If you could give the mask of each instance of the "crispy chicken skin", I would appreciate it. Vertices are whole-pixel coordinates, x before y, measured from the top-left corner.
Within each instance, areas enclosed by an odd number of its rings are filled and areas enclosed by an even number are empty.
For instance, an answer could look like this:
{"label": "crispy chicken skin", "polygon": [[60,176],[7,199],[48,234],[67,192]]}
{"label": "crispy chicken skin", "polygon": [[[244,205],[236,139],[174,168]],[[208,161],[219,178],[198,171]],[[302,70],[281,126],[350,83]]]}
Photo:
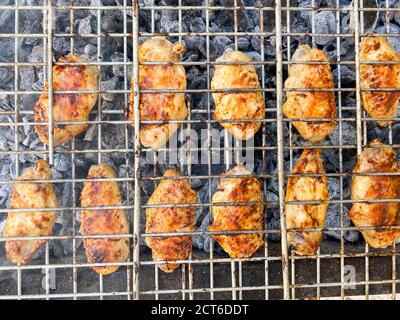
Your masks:
{"label": "crispy chicken skin", "polygon": [[[185,120],[188,114],[184,93],[141,93],[140,98],[139,110],[141,120],[164,120]],[[182,65],[176,64],[168,65],[139,65],[139,89],[172,89],[181,90],[186,89],[186,75],[185,70]],[[185,50],[184,46],[181,44],[174,45],[163,37],[155,37],[139,45],[139,62],[181,62],[181,56]],[[163,147],[174,133],[178,130],[180,124],[172,123],[166,124],[142,124],[140,130],[140,140],[143,146],[155,149]],[[134,82],[132,78],[132,83],[130,101],[128,111],[128,119],[134,122]]]}
{"label": "crispy chicken skin", "polygon": [[[288,241],[297,255],[315,255],[320,245],[322,238],[322,231],[303,231],[289,230],[295,228],[320,228],[325,226],[325,221],[328,205],[329,198],[327,176],[322,176],[318,177],[289,177],[288,180],[285,201],[317,201],[322,200],[327,202],[316,205],[309,205],[285,204],[287,231],[288,229]],[[296,164],[292,171],[293,174],[323,174],[325,171],[319,149],[305,149]]]}
{"label": "crispy chicken skin", "polygon": [[[120,209],[106,209],[104,210],[83,210],[81,217],[81,226],[80,230],[82,235],[104,235],[129,234],[129,225],[124,210]],[[86,251],[86,255],[89,263],[122,262],[126,261],[129,257],[129,238],[108,238],[104,239],[94,238],[87,238],[82,240]],[[83,188],[81,195],[81,203],[82,207],[117,206],[121,206],[122,202],[118,184],[114,181],[98,181],[96,182],[85,182]],[[112,168],[106,164],[99,164],[90,167],[87,179],[115,178],[116,174]],[[92,267],[99,274],[106,275],[112,273],[118,270],[119,266],[106,266],[102,267]]]}
{"label": "crispy chicken skin", "polygon": [[[283,113],[289,118],[336,118],[336,104],[334,92],[304,92],[288,91],[286,101],[283,106]],[[329,65],[325,64],[292,64],[289,68],[289,76],[285,83],[285,89],[325,89],[334,88],[331,70]],[[293,124],[299,132],[303,138],[314,144],[322,140],[332,132],[336,125],[336,121],[322,122],[314,122],[294,121]],[[329,62],[328,56],[322,51],[318,49],[312,49],[307,45],[300,45],[292,57],[292,61],[301,62],[324,61]]]}
{"label": "crispy chicken skin", "polygon": [[[56,212],[52,211],[32,211],[30,212],[9,212],[7,218],[4,230],[4,237],[30,237],[49,236],[51,235],[56,216]],[[50,208],[59,207],[59,203],[54,191],[51,183],[41,183],[28,182],[24,183],[15,183],[13,188],[9,207],[10,209],[43,208]],[[40,247],[45,244],[47,240],[8,240],[5,245],[7,259],[14,263],[23,264],[27,264]],[[36,165],[28,168],[21,174],[18,180],[48,180],[52,179],[52,174],[48,165],[44,160],[39,160]]]}
{"label": "crispy chicken skin", "polygon": [[[186,232],[191,232],[194,228],[195,209],[192,207],[161,207],[157,208],[146,208],[146,233]],[[163,179],[153,193],[148,201],[147,205],[170,204],[192,204],[196,203],[197,194],[191,187],[187,179]],[[192,251],[192,236],[164,236],[162,237],[146,237],[147,244],[152,250],[152,255],[154,260],[163,260],[163,261],[187,259]],[[180,265],[176,263],[167,263],[165,264],[159,264],[158,267],[165,272],[172,272]],[[164,177],[181,176],[179,169],[170,169],[165,172]]]}
{"label": "crispy chicken skin", "polygon": [[[62,66],[53,66],[53,89],[56,91],[86,91],[98,89],[98,70],[96,66]],[[53,120],[57,122],[80,121],[88,121],[89,115],[97,100],[98,95],[95,93],[87,93],[85,94],[54,94],[53,99]],[[88,125],[79,124],[63,125],[58,125],[54,124],[53,130],[54,138],[54,147],[58,146],[70,140],[87,129]],[[34,108],[34,122],[48,122],[49,103],[48,94],[44,93],[39,98]],[[49,145],[48,126],[44,125],[35,125],[35,130],[39,137],[40,141]],[[67,63],[89,62],[86,56],[79,57],[72,55],[59,58],[59,62]],[[48,87],[47,81],[45,85],[45,91]]]}
{"label": "crispy chicken skin", "polygon": [[[395,202],[393,203],[353,203],[352,209],[349,213],[349,217],[357,227],[400,226],[400,203]],[[353,176],[351,191],[353,200],[384,199],[400,199],[400,180],[399,176],[375,176]],[[353,172],[359,173],[399,172],[399,166],[397,160],[397,154],[393,148],[382,145],[381,141],[376,139],[371,142],[370,147],[368,147],[358,156],[358,160]],[[400,235],[400,229],[383,229],[381,230],[361,230],[365,240],[368,244],[375,248],[385,248],[393,244]],[[381,146],[381,148],[376,148],[376,146]]]}
{"label": "crispy chicken skin", "polygon": [[[216,92],[212,94],[215,105],[214,119],[219,120],[242,120],[261,119],[265,118],[265,104],[261,92],[238,92],[234,93],[224,92]],[[214,75],[211,81],[211,87],[213,90],[234,89],[259,89],[260,85],[254,65],[233,65],[216,65]],[[253,122],[233,123],[221,122],[221,124],[235,138],[241,140],[247,140],[253,137],[261,126],[261,122]],[[240,51],[234,51],[231,49],[227,49],[222,56],[215,61],[220,62],[250,62],[253,60]]]}
{"label": "crispy chicken skin", "polygon": [[[218,188],[212,199],[212,204],[227,202],[263,202],[263,196],[260,181],[256,178],[251,177],[251,173],[242,165],[240,164],[225,173],[226,175],[233,176],[238,175],[245,176],[249,175],[249,178],[228,178],[222,177],[219,183]],[[239,206],[212,206],[213,222],[208,231],[250,230],[263,230],[263,205],[251,205],[247,206],[241,205]],[[263,244],[263,236],[260,232],[259,234],[216,235],[212,236],[216,241],[231,258],[244,258],[252,256]]]}
{"label": "crispy chicken skin", "polygon": [[[400,89],[400,63],[398,64],[380,64],[376,65],[360,64],[360,77],[362,89],[373,88],[395,88]],[[365,91],[361,93],[364,108],[373,118],[388,118],[395,117],[400,97],[400,92]],[[400,55],[384,37],[366,37],[360,44],[360,62],[373,61],[400,61]],[[390,125],[393,121],[384,121],[376,121],[381,126],[385,126]]]}

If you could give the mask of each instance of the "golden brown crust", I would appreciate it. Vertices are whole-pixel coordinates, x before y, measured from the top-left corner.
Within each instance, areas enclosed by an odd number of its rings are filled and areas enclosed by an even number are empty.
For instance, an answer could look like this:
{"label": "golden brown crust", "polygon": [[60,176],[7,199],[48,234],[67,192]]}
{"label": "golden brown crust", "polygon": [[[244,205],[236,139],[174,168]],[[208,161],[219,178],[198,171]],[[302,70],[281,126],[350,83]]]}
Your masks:
{"label": "golden brown crust", "polygon": [[[325,221],[329,198],[327,176],[322,176],[318,177],[289,177],[287,187],[285,201],[318,201],[322,200],[327,202],[316,205],[305,205],[285,204],[287,231],[288,229],[288,242],[294,248],[294,252],[299,255],[315,255],[320,245],[322,238],[322,231],[290,231],[290,229],[297,228],[323,228],[325,225]],[[292,171],[293,174],[325,174],[324,164],[320,154],[320,150],[314,149],[305,149]]]}
{"label": "golden brown crust", "polygon": [[[400,226],[400,203],[396,202],[394,203],[353,203],[352,209],[349,213],[349,217],[357,227]],[[375,176],[353,176],[351,193],[352,192],[352,200],[385,199],[398,199],[400,196],[400,180],[399,176]],[[357,173],[399,172],[399,167],[397,160],[397,155],[394,149],[390,147],[376,148],[376,146],[383,146],[380,140],[373,140],[370,147],[365,148],[365,149],[358,158],[356,166],[352,172]],[[395,242],[400,235],[400,229],[387,230],[361,230],[366,242],[374,248],[385,248]]]}
{"label": "golden brown crust", "polygon": [[[361,89],[376,88],[395,88],[400,89],[400,64],[381,64],[375,65],[361,64],[360,69]],[[364,91],[362,97],[364,109],[374,118],[388,118],[395,117],[400,97],[400,92]],[[400,61],[400,55],[390,44],[384,37],[366,37],[360,44],[360,62],[373,61]],[[376,121],[381,126],[385,126],[390,125],[394,121]]]}
{"label": "golden brown crust", "polygon": [[[336,118],[336,104],[334,92],[301,92],[291,91],[287,93],[287,99],[283,106],[283,113],[289,118]],[[294,89],[298,88],[305,89],[329,89],[334,87],[330,66],[326,64],[292,64],[289,68],[289,76],[285,83],[285,89]],[[299,132],[303,138],[314,144],[322,140],[332,132],[336,125],[336,121],[314,122],[294,121],[293,124]],[[312,49],[307,45],[300,45],[292,57],[292,61],[300,62],[325,61],[329,61],[328,56],[322,51],[318,49]]]}
{"label": "golden brown crust", "polygon": [[[242,205],[238,206],[212,206],[213,223],[208,230],[212,231],[247,230],[263,230],[263,205],[255,205],[247,206]],[[216,192],[212,198],[212,203],[235,202],[262,202],[263,198],[260,181],[256,178],[251,177],[247,178],[226,178],[222,177],[219,184]],[[263,236],[260,232],[259,234],[218,235],[213,235],[213,237],[223,249],[232,258],[244,258],[252,256],[259,248],[263,246]],[[228,175],[250,175],[251,173],[247,171],[243,165],[238,165],[225,173]]]}
{"label": "golden brown crust", "polygon": [[[86,91],[98,89],[98,69],[94,66],[53,66],[53,89],[56,91]],[[80,121],[88,121],[89,115],[97,100],[97,93],[90,94],[54,94],[53,99],[53,120],[57,122]],[[54,125],[53,129],[54,137],[54,147],[58,146],[70,140],[87,129],[88,125],[74,124],[69,125]],[[48,103],[48,94],[44,93],[39,98],[34,108],[34,122],[47,122],[49,106]],[[35,125],[35,130],[39,137],[40,141],[49,145],[48,128],[46,125]],[[59,58],[59,62],[86,62],[88,58],[69,55],[68,56]],[[48,88],[47,81],[44,89]]]}
{"label": "golden brown crust", "polygon": [[[104,210],[83,210],[81,217],[81,228],[80,230],[82,235],[104,235],[129,234],[129,225],[124,210],[120,209],[106,209]],[[129,238],[113,238],[103,239],[89,238],[83,240],[87,258],[89,263],[122,262],[126,261],[129,257]],[[118,184],[114,181],[104,181],[90,182],[84,182],[84,185],[81,196],[81,207],[116,206],[122,206],[122,201]],[[105,164],[101,164],[90,167],[87,179],[113,178],[117,177],[114,171],[110,166]],[[105,266],[103,267],[92,267],[96,272],[103,275],[109,274],[118,270],[119,266]]]}
{"label": "golden brown crust", "polygon": [[[215,105],[214,119],[219,120],[238,120],[265,119],[265,103],[261,92],[241,92],[237,93],[221,92],[212,93]],[[229,89],[259,89],[260,85],[254,65],[216,65],[214,75],[211,81],[211,88],[214,90]],[[261,126],[261,122],[253,122],[233,123],[221,122],[221,125],[229,131],[236,139],[245,140],[252,138]],[[250,62],[253,60],[241,52],[229,49],[215,61],[219,62]]]}
{"label": "golden brown crust", "polygon": [[[185,120],[188,114],[188,110],[186,106],[184,93],[174,93],[170,94],[160,93],[142,93],[140,97],[139,111],[141,120]],[[182,90],[186,89],[186,75],[185,70],[182,65],[170,64],[172,65],[139,65],[139,89],[178,89]],[[185,49],[182,44],[174,45],[163,37],[155,37],[139,45],[139,62],[181,62],[181,56]],[[181,124],[169,124],[140,125],[140,140],[143,146],[157,149],[163,147],[177,130]],[[132,92],[128,109],[128,119],[134,122],[134,82],[132,78],[131,89]]]}
{"label": "golden brown crust", "polygon": [[[191,232],[194,228],[194,219],[195,211],[194,207],[161,207],[157,208],[146,208],[146,233],[185,232]],[[191,189],[188,179],[163,179],[157,187],[148,201],[147,205],[168,204],[192,204],[196,203],[197,193]],[[146,237],[147,244],[152,250],[153,259],[165,261],[174,260],[183,260],[188,258],[192,250],[192,236],[164,236],[162,237]],[[177,268],[180,264],[174,263],[158,264],[160,269],[166,272],[171,272]],[[170,169],[165,172],[164,177],[181,176],[180,171],[176,169]]]}
{"label": "golden brown crust", "polygon": [[[51,236],[56,216],[56,212],[52,211],[32,211],[30,212],[9,212],[7,218],[4,230],[4,237],[24,237]],[[59,203],[50,183],[39,183],[27,182],[25,183],[15,183],[13,188],[9,208],[11,209],[40,208],[50,208],[59,207]],[[7,259],[15,263],[24,264],[28,263],[40,247],[45,244],[47,240],[8,240],[5,244]],[[43,160],[39,160],[37,164],[26,169],[17,180],[49,180],[53,177],[48,164]]]}

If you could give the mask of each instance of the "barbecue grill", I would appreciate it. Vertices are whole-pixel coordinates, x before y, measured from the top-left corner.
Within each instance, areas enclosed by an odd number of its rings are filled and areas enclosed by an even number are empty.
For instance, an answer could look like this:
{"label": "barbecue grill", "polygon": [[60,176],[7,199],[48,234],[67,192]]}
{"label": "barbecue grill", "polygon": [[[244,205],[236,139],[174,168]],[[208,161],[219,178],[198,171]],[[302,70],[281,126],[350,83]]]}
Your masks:
{"label": "barbecue grill", "polygon": [[[4,259],[4,237],[0,237],[0,299],[194,299],[353,299],[398,298],[398,247],[376,250],[368,246],[345,215],[352,203],[349,192],[354,158],[376,136],[394,147],[400,147],[400,125],[381,128],[363,111],[361,101],[359,44],[363,36],[384,33],[399,48],[398,36],[400,20],[400,9],[396,1],[340,0],[321,1],[269,0],[165,0],[0,0],[0,78],[1,104],[0,109],[1,219],[4,224],[11,187],[24,168],[43,157],[53,166],[53,182],[62,204],[57,211],[57,222],[53,235],[45,238],[49,241],[28,265],[13,265]],[[337,129],[317,147],[324,151],[331,199],[324,239],[317,255],[308,257],[294,256],[287,244],[284,214],[286,180],[299,153],[305,146],[314,148],[301,139],[289,120],[282,116],[282,106],[286,90],[283,85],[293,52],[300,42],[323,48],[328,53],[335,80],[335,92],[337,103]],[[172,42],[184,42],[188,50],[181,61],[188,75],[188,87],[185,91],[190,116],[183,121],[173,144],[156,151],[139,146],[140,125],[138,106],[140,93],[152,92],[169,93],[177,90],[140,90],[138,84],[138,46],[143,39],[157,35],[167,36]],[[104,264],[87,263],[79,230],[80,194],[89,166],[101,162],[111,163],[117,169],[119,182],[124,202],[120,208],[125,209],[131,225],[130,239],[132,250],[129,262],[108,264],[121,266],[118,272],[108,276],[97,275],[90,267]],[[266,246],[251,258],[231,259],[218,248],[207,231],[211,215],[211,199],[219,174],[241,160],[246,152],[252,155],[254,174],[261,180],[265,198],[264,230]],[[55,94],[79,92],[56,92],[52,86],[52,66],[59,64],[57,57],[69,53],[88,54],[100,71],[99,98],[88,122],[89,130],[62,146],[55,148],[52,141],[53,115],[49,107],[50,142],[48,148],[38,141],[33,132],[33,106],[39,95],[48,91],[50,104]],[[144,233],[144,210],[157,205],[145,205],[167,166],[178,166],[198,192],[195,231],[190,233],[195,241],[190,259],[179,261],[181,267],[170,275],[160,271],[145,243],[145,238],[156,235]],[[215,146],[212,131],[221,128],[213,118],[214,105],[211,96],[210,82],[216,59],[226,47],[242,50],[252,56],[259,75],[262,91],[266,101],[266,116],[254,141],[243,143],[235,141],[226,133],[221,137],[223,145]],[[130,94],[131,77],[135,93],[135,127],[125,116]],[[93,238],[118,238],[122,235],[100,235]],[[199,133],[196,138],[189,134],[191,130]],[[44,81],[49,81],[48,88],[44,89]],[[196,158],[200,153],[204,162]],[[214,164],[217,157],[222,164]]]}

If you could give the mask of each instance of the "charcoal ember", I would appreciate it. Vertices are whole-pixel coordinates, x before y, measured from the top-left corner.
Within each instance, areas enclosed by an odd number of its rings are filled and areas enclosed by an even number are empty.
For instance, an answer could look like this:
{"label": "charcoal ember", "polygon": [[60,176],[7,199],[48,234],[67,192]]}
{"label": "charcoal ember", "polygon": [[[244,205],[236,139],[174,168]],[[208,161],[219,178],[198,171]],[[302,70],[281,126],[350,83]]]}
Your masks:
{"label": "charcoal ember", "polygon": [[[352,145],[356,143],[356,135],[357,137],[356,129],[352,122],[344,121],[342,121],[340,125],[341,127],[341,135],[340,137],[339,127],[339,122],[333,131],[329,136],[330,142],[331,140],[332,145],[338,145],[342,144],[347,145]],[[340,139],[341,137],[341,142],[340,144]]]}
{"label": "charcoal ember", "polygon": [[23,90],[30,90],[32,86],[32,82],[33,84],[36,80],[36,76],[35,69],[32,67],[22,67],[18,69],[19,73],[20,81],[20,88]]}
{"label": "charcoal ember", "polygon": [[91,21],[92,17],[91,16],[87,16],[86,18],[80,20],[79,23],[78,29],[78,33],[81,34],[85,35],[86,34],[90,34],[92,31]]}
{"label": "charcoal ember", "polygon": [[[394,15],[394,19],[397,24],[400,25],[400,11],[396,11]],[[400,2],[398,2],[397,7],[400,7]]]}
{"label": "charcoal ember", "polygon": [[[388,37],[388,40],[391,45],[395,48],[397,52],[400,52],[400,38],[398,37]],[[389,32],[392,34],[396,35],[400,34],[400,26],[396,24],[392,23],[390,23],[389,28]],[[387,29],[386,26],[381,26],[377,28],[376,27],[375,33],[379,34],[383,34],[387,33]]]}
{"label": "charcoal ember", "polygon": [[86,46],[85,44],[84,50],[84,54],[88,56],[92,59],[97,55],[97,47],[93,45],[89,44],[87,44]]}
{"label": "charcoal ember", "polygon": [[234,45],[232,41],[229,37],[225,36],[216,36],[212,41],[212,42],[215,47],[217,51],[218,55],[222,55],[225,51],[226,49],[232,45],[232,49],[234,49]]}
{"label": "charcoal ember", "polygon": [[37,45],[39,46],[34,46],[31,53],[28,57],[28,62],[43,62],[44,60],[44,53],[43,46],[41,45]]}
{"label": "charcoal ember", "polygon": [[[115,90],[118,82],[118,77],[114,77],[108,80],[102,81],[100,85],[101,91],[110,91]],[[105,92],[101,93],[102,100],[103,99],[107,101],[113,101],[114,99],[114,94],[109,92]]]}
{"label": "charcoal ember", "polygon": [[[15,11],[13,10],[1,10],[0,15],[0,27],[2,31],[2,33],[6,34],[7,33],[13,33],[15,29],[14,23],[15,21]],[[9,5],[11,1],[7,1],[5,2],[9,2],[4,5]]]}
{"label": "charcoal ember", "polygon": [[[300,18],[307,22],[310,21],[311,21],[311,12],[313,11],[299,11],[298,13]],[[298,7],[310,8],[313,7],[312,4],[312,0],[301,0],[303,1],[298,1]],[[321,4],[321,0],[314,0],[314,8],[319,8]]]}
{"label": "charcoal ember", "polygon": [[[251,44],[254,50],[254,51],[261,52],[261,37],[258,35],[253,35],[251,39]],[[260,32],[260,28],[261,27],[257,26],[254,31],[254,32],[258,33]]]}
{"label": "charcoal ember", "polygon": [[0,39],[0,51],[1,53],[0,58],[0,62],[13,62],[14,60],[14,39],[8,38],[4,38]]}
{"label": "charcoal ember", "polygon": [[4,67],[0,67],[0,89],[12,88],[12,84],[14,77],[14,71],[12,68]]}
{"label": "charcoal ember", "polygon": [[204,57],[206,57],[208,56],[210,60],[214,60],[218,57],[219,53],[218,49],[215,43],[212,41],[209,42],[208,51],[207,50],[207,44],[204,38],[204,41],[201,42],[199,48],[199,50]]}
{"label": "charcoal ember", "polygon": [[245,37],[240,37],[237,42],[238,46],[238,50],[243,51],[247,51],[249,49],[250,43],[249,39]]}
{"label": "charcoal ember", "polygon": [[69,53],[70,49],[70,43],[66,38],[62,37],[55,37],[53,47],[55,52],[56,58],[67,55]]}
{"label": "charcoal ember", "polygon": [[196,53],[199,51],[199,47],[203,42],[205,46],[206,39],[204,37],[196,36],[184,36],[183,39],[184,44],[186,48],[186,54],[192,53],[190,54]]}
{"label": "charcoal ember", "polygon": [[205,23],[202,18],[198,17],[193,19],[192,19],[189,26],[190,31],[196,33],[201,33],[206,31],[206,27]]}
{"label": "charcoal ember", "polygon": [[[316,14],[315,15],[315,31],[316,33],[325,34],[332,34],[336,33],[336,19],[334,13],[330,11],[322,11]],[[325,45],[334,41],[336,41],[336,39],[337,38],[333,37],[320,36],[315,38],[315,42],[320,45]]]}
{"label": "charcoal ember", "polygon": [[111,33],[119,31],[119,28],[118,23],[114,17],[112,16],[104,16],[101,20],[101,26],[102,30],[108,33]]}
{"label": "charcoal ember", "polygon": [[[379,18],[382,23],[386,23],[386,19],[388,16],[389,21],[393,21],[394,20],[395,12],[391,11],[387,11],[387,12],[384,11],[379,13]],[[383,0],[379,5],[380,8],[386,8],[386,2],[388,3],[388,7],[390,8],[394,8],[399,7],[399,1],[397,0]]]}
{"label": "charcoal ember", "polygon": [[[113,65],[112,70],[113,68],[113,74],[116,76],[120,77],[124,77],[125,73],[125,69],[124,65]],[[112,62],[124,62],[124,57],[123,53],[117,52],[116,52],[112,54],[111,57]],[[129,62],[129,61],[128,57],[126,61]]]}
{"label": "charcoal ember", "polygon": [[66,154],[62,154],[56,153],[54,156],[54,166],[53,164],[54,169],[60,172],[64,172],[69,170],[71,167],[71,158],[70,156]]}
{"label": "charcoal ember", "polygon": [[[342,227],[347,228],[352,226],[351,222],[348,216],[349,209],[343,205],[341,210],[340,204],[331,204],[328,208],[328,210],[325,225],[326,229],[333,228],[340,228]],[[343,231],[343,236],[340,230],[327,230],[324,234],[328,236],[339,240],[343,237],[344,240],[353,243],[359,240],[359,231],[355,230],[349,230]]]}

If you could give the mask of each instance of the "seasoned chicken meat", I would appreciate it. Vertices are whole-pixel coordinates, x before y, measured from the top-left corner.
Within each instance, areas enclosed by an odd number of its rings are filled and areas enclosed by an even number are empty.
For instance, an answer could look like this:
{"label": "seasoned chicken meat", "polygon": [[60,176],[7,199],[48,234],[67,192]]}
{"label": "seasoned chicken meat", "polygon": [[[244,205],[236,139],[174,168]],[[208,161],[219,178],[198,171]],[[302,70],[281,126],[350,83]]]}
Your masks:
{"label": "seasoned chicken meat", "polygon": [[[96,66],[73,66],[59,65],[53,67],[53,89],[56,91],[92,91],[98,89],[98,70]],[[95,93],[69,94],[57,94],[55,93],[53,97],[53,121],[58,122],[88,121],[90,112],[96,103],[98,95]],[[59,125],[54,124],[53,128],[54,140],[54,146],[58,146],[70,140],[87,129],[88,125],[81,124]],[[48,93],[43,93],[39,98],[34,108],[34,122],[48,122],[49,103]],[[47,125],[35,125],[35,130],[39,137],[40,141],[49,145],[49,130]],[[69,55],[58,59],[62,63],[69,63],[88,62],[88,58],[84,56],[80,57]],[[48,87],[47,81],[45,85],[45,91]]]}
{"label": "seasoned chicken meat", "polygon": [[[360,44],[360,61],[365,62],[372,61],[376,62],[393,61],[398,61],[399,64],[360,64],[360,73],[361,89],[378,88],[396,88],[400,90],[400,55],[384,37],[366,37]],[[382,91],[362,91],[362,99],[364,108],[373,118],[388,118],[395,117],[399,103],[400,97],[400,91],[394,92]],[[387,121],[384,120],[376,122],[381,126],[385,126],[389,125],[394,121]]]}
{"label": "seasoned chicken meat", "polygon": [[[188,114],[184,93],[141,93],[139,106],[140,120],[154,121],[185,120]],[[185,70],[182,65],[176,64],[162,65],[139,65],[139,88],[144,90],[157,89],[167,89],[182,90],[186,89],[186,75]],[[139,62],[181,62],[181,56],[185,50],[184,46],[181,44],[174,45],[163,37],[154,37],[139,46]],[[143,146],[155,149],[163,147],[174,133],[178,130],[180,124],[174,123],[167,123],[165,124],[142,124],[140,130],[140,140]],[[134,122],[134,82],[132,78],[132,93],[130,97],[130,102],[128,110],[128,119]]]}
{"label": "seasoned chicken meat", "polygon": [[[160,207],[158,208],[146,208],[146,233],[155,233],[190,232],[194,230],[195,207]],[[187,179],[163,179],[153,193],[148,201],[147,205],[172,204],[192,204],[196,203],[197,194],[191,187]],[[161,236],[159,237],[146,237],[147,244],[152,250],[153,259],[157,261],[183,260],[188,258],[192,250],[192,236]],[[158,267],[165,272],[172,272],[180,265],[176,263],[170,262],[163,264],[158,264]],[[175,169],[170,169],[165,172],[164,177],[181,176],[180,170]]]}
{"label": "seasoned chicken meat", "polygon": [[[229,202],[263,202],[263,195],[260,182],[257,178],[251,177],[251,173],[242,165],[240,164],[225,173],[226,176],[248,176],[250,177],[230,178],[222,176],[219,183],[218,188],[212,199],[213,204]],[[222,231],[263,230],[263,205],[240,205],[236,206],[230,206],[216,205],[212,206],[212,210],[213,222],[208,231]],[[241,234],[219,235],[212,235],[216,241],[231,258],[244,258],[252,256],[264,243],[262,233],[254,234],[243,233]]]}
{"label": "seasoned chicken meat", "polygon": [[[306,92],[288,91],[286,101],[283,106],[283,113],[289,118],[306,118],[310,119],[317,118],[336,118],[336,104],[334,92],[330,91],[312,91]],[[285,83],[285,89],[330,89],[334,88],[331,70],[329,65],[325,64],[292,64],[289,68],[289,76]],[[322,140],[331,133],[336,125],[336,121],[315,121],[311,122],[299,121],[294,121],[293,124],[299,132],[303,138],[314,144]],[[329,62],[327,54],[316,48],[312,49],[307,45],[302,45],[297,48],[292,58],[292,62]]]}
{"label": "seasoned chicken meat", "polygon": [[[265,104],[261,92],[256,92],[216,92],[212,93],[215,105],[214,119],[218,120],[240,120],[265,119]],[[211,87],[213,90],[236,89],[259,89],[260,85],[254,65],[246,64],[239,65],[227,64],[216,65],[214,75],[211,81]],[[253,137],[261,126],[261,122],[236,122],[230,123],[221,121],[221,125],[235,138],[241,140],[247,140]],[[250,62],[253,60],[240,51],[234,51],[231,49],[227,49],[222,56],[215,61],[220,62]]]}
{"label": "seasoned chicken meat", "polygon": [[[352,208],[349,213],[349,217],[357,227],[365,227],[400,226],[400,202],[362,203],[358,203],[354,202]],[[352,181],[351,192],[353,200],[384,199],[400,199],[400,176],[381,175],[361,176],[354,175]],[[353,171],[355,173],[382,173],[399,172],[399,166],[397,160],[397,155],[394,149],[390,147],[382,145],[381,140],[373,140],[369,146],[358,157],[357,164]],[[375,248],[385,248],[391,245],[397,240],[400,235],[400,229],[395,229],[367,230],[365,229],[361,231],[367,243]]]}
{"label": "seasoned chicken meat", "polygon": [[[305,231],[290,230],[294,228],[323,228],[325,225],[325,221],[328,205],[329,198],[327,176],[309,176],[299,177],[296,176],[288,178],[285,201],[324,201],[323,203],[310,205],[286,204],[285,206],[287,230],[288,230],[288,241],[297,255],[315,255],[320,245],[322,238],[322,231],[311,230]],[[324,174],[325,170],[319,149],[305,149],[296,164],[292,171],[293,174]]]}
{"label": "seasoned chicken meat", "polygon": [[[81,216],[81,226],[80,230],[82,235],[108,235],[129,234],[129,227],[126,215],[123,209],[99,209],[97,210],[83,210]],[[129,257],[129,238],[84,238],[83,242],[86,252],[87,259],[89,263],[125,262]],[[116,181],[90,181],[84,183],[83,189],[81,195],[81,207],[87,207],[116,206],[121,206],[122,202],[119,187]],[[116,178],[116,174],[112,168],[105,164],[99,164],[90,167],[87,179],[93,179]],[[119,266],[104,266],[100,267],[92,267],[99,274],[106,275],[112,273],[118,270]]]}
{"label": "seasoned chicken meat", "polygon": [[[59,203],[51,183],[28,182],[14,183],[14,185],[11,196],[9,209],[38,209],[38,211],[23,211],[19,212],[15,211],[8,213],[3,235],[6,237],[42,237],[51,236],[56,216],[56,212],[52,211],[40,211],[41,208],[52,208],[59,207]],[[25,264],[29,262],[33,256],[47,240],[7,240],[5,246],[7,259],[14,263]],[[19,181],[28,180],[52,180],[52,173],[46,161],[40,159],[37,164],[24,170],[18,179]]]}

